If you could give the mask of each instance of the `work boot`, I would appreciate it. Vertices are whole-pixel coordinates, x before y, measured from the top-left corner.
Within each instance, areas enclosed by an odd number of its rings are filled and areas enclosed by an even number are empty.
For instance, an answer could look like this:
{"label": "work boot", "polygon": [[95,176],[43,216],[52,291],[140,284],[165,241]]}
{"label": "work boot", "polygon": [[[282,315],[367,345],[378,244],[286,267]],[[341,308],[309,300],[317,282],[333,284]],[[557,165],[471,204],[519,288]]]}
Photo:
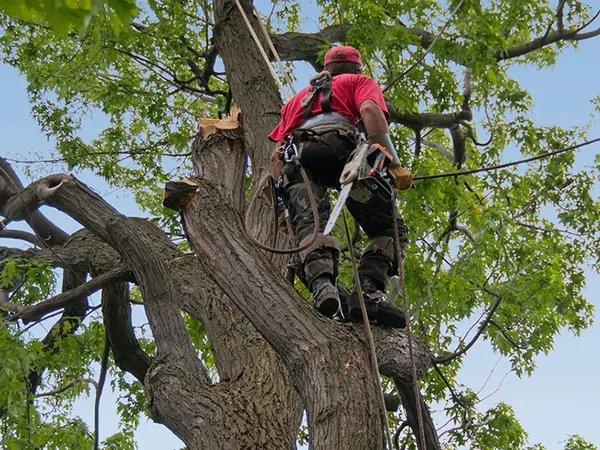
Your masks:
{"label": "work boot", "polygon": [[322,314],[327,317],[332,318],[338,313],[340,306],[340,302],[338,290],[331,280],[330,276],[322,276],[313,281],[311,288],[313,295],[313,306]]}
{"label": "work boot", "polygon": [[[335,316],[340,308],[340,300],[338,291],[335,285],[339,254],[339,245],[336,239],[330,236],[319,235],[314,239],[314,243],[304,251],[300,252],[300,257],[303,262],[305,279],[310,291],[313,295],[313,305],[319,312],[327,317],[332,318]],[[301,241],[300,246],[313,237],[309,236]]]}
{"label": "work boot", "polygon": [[[365,306],[369,320],[377,323],[380,325],[395,328],[404,328],[406,325],[404,311],[398,307],[391,303],[387,303],[384,292],[377,288],[376,284],[370,279],[366,277],[361,277],[361,284]],[[349,320],[353,322],[362,322],[363,320],[357,286],[355,285],[349,298],[348,311]]]}

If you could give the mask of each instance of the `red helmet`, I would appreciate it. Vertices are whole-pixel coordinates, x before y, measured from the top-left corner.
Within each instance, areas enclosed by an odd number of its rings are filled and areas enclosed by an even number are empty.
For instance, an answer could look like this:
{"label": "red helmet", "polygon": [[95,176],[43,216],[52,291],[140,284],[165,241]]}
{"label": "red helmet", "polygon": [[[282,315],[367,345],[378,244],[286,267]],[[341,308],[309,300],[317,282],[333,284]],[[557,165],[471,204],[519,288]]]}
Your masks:
{"label": "red helmet", "polygon": [[324,60],[324,64],[327,65],[338,62],[349,62],[357,64],[362,66],[362,62],[360,52],[352,46],[340,46],[332,48],[326,52]]}

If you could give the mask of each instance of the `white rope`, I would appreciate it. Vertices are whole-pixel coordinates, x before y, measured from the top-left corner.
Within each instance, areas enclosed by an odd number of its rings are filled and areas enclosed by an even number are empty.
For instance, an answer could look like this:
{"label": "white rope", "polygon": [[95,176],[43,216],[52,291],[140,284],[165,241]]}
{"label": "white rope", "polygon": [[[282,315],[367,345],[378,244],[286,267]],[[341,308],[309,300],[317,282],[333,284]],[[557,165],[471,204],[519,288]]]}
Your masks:
{"label": "white rope", "polygon": [[279,87],[281,92],[285,92],[286,91],[284,87],[273,68],[269,59],[252,26],[246,14],[241,5],[239,0],[234,0],[255,42],[260,51],[263,58],[269,67],[272,75]]}
{"label": "white rope", "polygon": [[285,69],[277,51],[276,50],[273,44],[270,36],[267,30],[260,17],[260,15],[255,5],[253,5],[254,10],[255,14],[263,32],[263,33],[271,51],[275,57],[282,72],[288,84],[294,95],[298,94],[297,93],[289,76],[287,71]]}

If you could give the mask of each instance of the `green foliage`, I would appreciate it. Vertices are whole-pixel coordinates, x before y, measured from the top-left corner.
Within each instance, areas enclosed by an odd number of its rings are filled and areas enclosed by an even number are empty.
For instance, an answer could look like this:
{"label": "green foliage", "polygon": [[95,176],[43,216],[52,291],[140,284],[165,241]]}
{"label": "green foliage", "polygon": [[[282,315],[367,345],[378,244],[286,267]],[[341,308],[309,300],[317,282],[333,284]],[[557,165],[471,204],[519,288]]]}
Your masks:
{"label": "green foliage", "polygon": [[0,288],[12,291],[11,300],[24,305],[31,305],[39,301],[39,299],[47,297],[54,291],[56,284],[56,275],[51,266],[47,261],[18,258],[4,260],[0,265],[1,270],[0,275]]}
{"label": "green foliage", "polygon": [[94,15],[104,15],[110,20],[116,30],[128,23],[137,13],[137,8],[134,0],[0,0],[0,10],[8,15],[23,21],[48,25],[60,34],[64,34],[73,29],[78,30],[84,28]]}
{"label": "green foliage", "polygon": [[573,435],[567,440],[564,450],[597,450],[598,448],[597,446],[586,441],[582,437],[578,435]]}
{"label": "green foliage", "polygon": [[[45,2],[0,0],[0,7],[9,15],[0,17],[0,60],[17,68],[27,80],[33,115],[54,146],[54,157],[63,161],[69,171],[91,170],[116,189],[128,189],[158,225],[174,238],[182,233],[177,215],[161,207],[163,182],[187,175],[191,168],[188,152],[201,115],[215,117],[226,108],[227,81],[218,73],[204,86],[197,78],[212,39],[212,6],[205,1],[147,1],[134,11],[132,1]],[[501,296],[500,305],[482,336],[498,354],[509,360],[515,373],[523,377],[534,372],[537,358],[552,351],[554,339],[565,328],[578,335],[593,322],[593,307],[583,296],[585,264],[600,261],[600,205],[597,194],[600,160],[592,167],[581,167],[574,152],[520,167],[496,171],[482,176],[424,181],[400,195],[399,204],[410,230],[411,243],[406,250],[405,270],[409,300],[419,306],[414,329],[437,356],[454,351],[463,337],[465,324],[473,324]],[[480,141],[493,133],[492,143],[483,149],[468,141],[465,168],[476,168],[554,150],[586,138],[586,127],[541,126],[530,120],[532,97],[512,75],[511,66],[552,67],[566,43],[547,47],[511,60],[499,61],[508,49],[543,35],[554,18],[555,2],[544,0],[465,0],[421,64],[415,64],[425,53],[417,37],[401,24],[439,34],[459,1],[320,0],[318,26],[353,23],[347,42],[362,49],[366,71],[388,88],[386,95],[400,111],[457,112],[464,101],[462,79],[466,68],[471,69],[473,124]],[[70,442],[59,448],[90,448],[89,430],[68,409],[75,399],[90,392],[89,383],[79,383],[59,396],[37,401],[28,411],[23,374],[27,368],[46,366],[48,374],[41,389],[51,390],[81,378],[92,378],[103,347],[103,328],[93,315],[76,334],[62,341],[60,354],[43,351],[33,335],[21,332],[8,323],[0,331],[0,407],[10,412],[1,419],[10,432],[3,434],[2,448],[26,448],[28,440]],[[440,402],[453,430],[444,436],[446,448],[503,449],[528,448],[527,436],[511,408],[503,402],[481,412],[479,393],[457,383],[456,376],[468,361],[461,357],[440,368],[446,382],[435,370],[428,373],[422,384],[427,401]],[[111,365],[112,386],[120,395],[118,411],[123,430],[103,443],[106,448],[135,448],[130,436],[148,407],[141,384]],[[25,282],[10,299],[28,305],[53,293],[55,282],[51,269],[42,263],[4,260],[0,283],[5,288]],[[457,170],[447,158],[433,148],[424,147],[420,158],[413,157],[412,130],[394,125],[392,133],[403,163],[419,176]],[[296,31],[312,23],[303,14],[301,1],[276,2],[269,26],[274,31]],[[195,347],[214,379],[218,378],[210,345],[201,324],[186,315],[185,322]],[[566,27],[590,18],[590,7],[577,0],[568,1],[564,16]],[[450,150],[453,146],[447,131],[435,129],[426,138]],[[135,328],[144,350],[153,353],[155,345],[146,326]],[[576,435],[568,440],[565,450],[595,448]],[[350,286],[352,277],[346,252],[342,259],[340,280]],[[82,138],[91,119],[105,129],[92,139]],[[463,231],[448,229],[450,215],[455,216]],[[199,97],[204,92],[218,97],[215,104]],[[338,226],[334,234],[344,243],[345,236]],[[143,301],[135,287],[131,299]],[[448,395],[447,380],[456,395]],[[600,96],[592,104],[600,110]],[[367,245],[364,235],[358,247]]]}

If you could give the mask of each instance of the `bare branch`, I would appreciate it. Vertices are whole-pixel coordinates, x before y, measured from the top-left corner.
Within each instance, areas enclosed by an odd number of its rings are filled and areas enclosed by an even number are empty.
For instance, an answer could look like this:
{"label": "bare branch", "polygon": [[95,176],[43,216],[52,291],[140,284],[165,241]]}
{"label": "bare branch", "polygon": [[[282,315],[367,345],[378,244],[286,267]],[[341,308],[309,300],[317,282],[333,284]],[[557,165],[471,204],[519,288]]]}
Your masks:
{"label": "bare branch", "polygon": [[491,320],[489,323],[498,329],[504,338],[511,344],[516,348],[520,350],[527,350],[528,347],[517,344],[507,333],[503,328],[498,325],[495,321]]}
{"label": "bare branch", "polygon": [[[432,148],[436,150],[450,162],[452,163],[454,162],[454,158],[453,154],[442,145],[433,141],[426,139],[422,139],[422,144],[428,147]],[[412,137],[409,139],[414,140]]]}
{"label": "bare branch", "polygon": [[7,230],[5,229],[0,231],[0,238],[20,240],[26,241],[34,245],[39,247],[43,247],[44,243],[35,234],[29,233],[25,231],[19,230]]}
{"label": "bare branch", "polygon": [[498,61],[501,61],[522,56],[550,45],[562,41],[579,41],[593,38],[600,35],[600,28],[588,33],[579,33],[579,31],[593,22],[600,12],[592,19],[592,20],[579,29],[558,31],[548,33],[529,42],[507,49],[506,51],[498,52],[495,56]]}
{"label": "bare branch", "polygon": [[96,381],[90,378],[81,378],[83,379],[78,379],[71,382],[61,387],[54,390],[42,393],[36,394],[36,397],[39,398],[54,396],[62,393],[81,383],[86,383],[94,385],[96,388],[97,384]]}
{"label": "bare branch", "polygon": [[146,373],[150,366],[151,360],[149,356],[142,350],[135,336],[131,321],[131,308],[129,302],[129,289],[127,283],[118,283],[104,288],[102,292],[102,306],[104,322],[107,333],[113,353],[115,361],[118,367],[134,375],[143,384]]}
{"label": "bare branch", "polygon": [[37,304],[27,308],[19,314],[24,323],[28,323],[39,320],[46,314],[54,311],[58,309],[67,307],[70,303],[77,300],[83,295],[90,295],[106,286],[119,282],[130,280],[132,278],[132,274],[130,270],[121,267],[93,278],[88,282],[66,292],[64,292]]}
{"label": "bare branch", "polygon": [[481,289],[493,296],[497,299],[496,301],[489,310],[487,316],[481,323],[477,332],[470,342],[463,348],[456,351],[454,353],[440,358],[434,359],[434,364],[445,364],[453,360],[467,352],[476,342],[482,334],[492,319],[493,315],[498,307],[502,299],[502,296],[484,287]]}
{"label": "bare branch", "polygon": [[11,302],[6,291],[4,289],[0,289],[0,309],[4,309],[15,313],[20,314],[25,308],[21,305]]}

